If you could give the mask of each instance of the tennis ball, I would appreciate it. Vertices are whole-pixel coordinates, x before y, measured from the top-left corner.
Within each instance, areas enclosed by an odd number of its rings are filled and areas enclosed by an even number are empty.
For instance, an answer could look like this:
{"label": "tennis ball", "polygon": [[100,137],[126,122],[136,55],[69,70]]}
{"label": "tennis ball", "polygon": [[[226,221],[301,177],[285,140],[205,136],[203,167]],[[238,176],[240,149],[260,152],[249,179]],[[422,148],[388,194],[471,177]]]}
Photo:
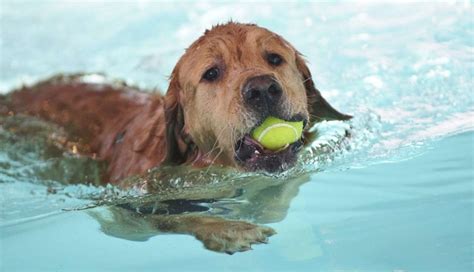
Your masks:
{"label": "tennis ball", "polygon": [[301,138],[303,127],[303,121],[297,121],[293,122],[287,121],[273,117],[267,117],[262,124],[254,129],[251,133],[251,137],[258,142],[267,149],[275,151],[284,147],[297,141]]}

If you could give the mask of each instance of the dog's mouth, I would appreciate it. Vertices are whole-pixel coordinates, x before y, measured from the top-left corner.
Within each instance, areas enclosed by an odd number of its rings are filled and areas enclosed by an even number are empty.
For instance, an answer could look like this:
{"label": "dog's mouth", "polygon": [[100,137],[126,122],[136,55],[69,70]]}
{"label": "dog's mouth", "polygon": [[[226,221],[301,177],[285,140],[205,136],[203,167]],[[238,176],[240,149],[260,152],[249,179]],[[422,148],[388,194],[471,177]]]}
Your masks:
{"label": "dog's mouth", "polygon": [[235,159],[245,170],[252,171],[265,171],[270,173],[281,172],[291,168],[295,163],[297,159],[297,154],[301,149],[303,145],[303,141],[301,139],[279,150],[275,151],[266,149],[259,143],[248,135],[246,135],[235,144]]}
{"label": "dog's mouth", "polygon": [[[294,166],[297,160],[297,155],[303,146],[303,138],[278,150],[270,150],[265,148],[257,141],[250,136],[250,134],[247,134],[235,143],[235,155],[234,157],[238,164],[244,169],[248,171],[264,171],[270,173],[278,173],[289,169]],[[306,121],[304,121],[304,122],[306,126]]]}

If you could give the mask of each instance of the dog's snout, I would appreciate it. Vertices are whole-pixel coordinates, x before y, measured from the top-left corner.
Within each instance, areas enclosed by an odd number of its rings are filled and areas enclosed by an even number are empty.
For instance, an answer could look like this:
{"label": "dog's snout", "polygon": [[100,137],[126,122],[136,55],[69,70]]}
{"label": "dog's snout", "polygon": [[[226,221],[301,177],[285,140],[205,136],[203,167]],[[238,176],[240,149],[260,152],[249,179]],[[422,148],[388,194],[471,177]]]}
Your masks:
{"label": "dog's snout", "polygon": [[267,75],[262,75],[248,79],[245,85],[243,86],[242,93],[244,101],[247,105],[259,111],[268,111],[274,107],[277,106],[281,99],[282,95],[282,89],[274,77]]}

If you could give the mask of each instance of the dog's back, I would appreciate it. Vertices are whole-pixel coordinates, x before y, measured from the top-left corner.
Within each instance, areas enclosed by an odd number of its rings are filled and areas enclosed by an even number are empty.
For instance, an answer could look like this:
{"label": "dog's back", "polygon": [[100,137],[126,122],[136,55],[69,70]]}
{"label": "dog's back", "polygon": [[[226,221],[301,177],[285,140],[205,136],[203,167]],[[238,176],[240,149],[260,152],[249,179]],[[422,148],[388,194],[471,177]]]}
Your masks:
{"label": "dog's back", "polygon": [[118,81],[111,82],[98,75],[73,75],[67,76],[59,75],[38,83],[30,87],[23,87],[10,93],[0,101],[2,112],[12,114],[26,114],[39,117],[62,125],[75,136],[80,138],[89,145],[90,152],[96,154],[98,158],[109,161],[110,165],[108,172],[109,180],[116,181],[128,175],[139,173],[160,163],[165,157],[166,147],[160,148],[164,153],[147,154],[150,145],[156,148],[156,145],[165,145],[164,134],[164,127],[165,121],[162,97],[143,92]]}
{"label": "dog's back", "polygon": [[121,122],[124,116],[131,117],[135,111],[141,108],[149,102],[149,97],[120,82],[105,82],[97,75],[75,75],[67,76],[59,75],[40,82],[30,87],[23,87],[11,93],[7,98],[8,108],[14,113],[22,113],[39,117],[66,126],[82,137],[87,138],[99,136],[112,125],[111,122]]}

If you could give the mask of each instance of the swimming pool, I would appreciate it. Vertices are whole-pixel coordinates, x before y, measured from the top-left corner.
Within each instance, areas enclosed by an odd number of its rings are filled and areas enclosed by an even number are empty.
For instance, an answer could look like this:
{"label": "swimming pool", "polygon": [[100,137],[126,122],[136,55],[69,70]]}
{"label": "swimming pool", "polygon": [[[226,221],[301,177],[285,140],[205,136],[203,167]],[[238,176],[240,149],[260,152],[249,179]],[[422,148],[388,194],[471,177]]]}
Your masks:
{"label": "swimming pool", "polygon": [[[124,194],[118,188],[71,185],[59,188],[55,194],[46,189],[65,172],[52,173],[55,168],[70,169],[61,161],[35,155],[37,143],[15,145],[1,137],[0,164],[1,219],[0,234],[0,266],[4,271],[69,270],[97,271],[112,270],[134,271],[149,270],[265,271],[269,270],[298,271],[471,271],[473,267],[474,98],[473,93],[473,12],[470,2],[437,4],[428,3],[410,4],[284,3],[182,2],[177,4],[140,1],[130,4],[111,2],[3,1],[1,5],[1,61],[0,92],[4,93],[13,88],[59,72],[104,72],[142,87],[166,90],[166,79],[177,59],[188,45],[212,24],[230,19],[257,23],[282,35],[307,57],[318,88],[335,107],[356,117],[349,124],[353,139],[333,147],[332,155],[318,158],[306,151],[300,168],[309,179],[300,184],[296,195],[283,215],[269,225],[278,232],[267,245],[256,245],[253,251],[228,256],[204,250],[200,242],[187,235],[158,235],[141,242],[105,235],[98,221],[86,211],[62,211],[66,208],[83,207],[95,199]],[[349,125],[336,122],[320,124],[321,136],[313,146],[323,146],[333,142]],[[81,169],[96,169],[87,161],[81,161]],[[78,177],[68,172],[70,179]]]}

